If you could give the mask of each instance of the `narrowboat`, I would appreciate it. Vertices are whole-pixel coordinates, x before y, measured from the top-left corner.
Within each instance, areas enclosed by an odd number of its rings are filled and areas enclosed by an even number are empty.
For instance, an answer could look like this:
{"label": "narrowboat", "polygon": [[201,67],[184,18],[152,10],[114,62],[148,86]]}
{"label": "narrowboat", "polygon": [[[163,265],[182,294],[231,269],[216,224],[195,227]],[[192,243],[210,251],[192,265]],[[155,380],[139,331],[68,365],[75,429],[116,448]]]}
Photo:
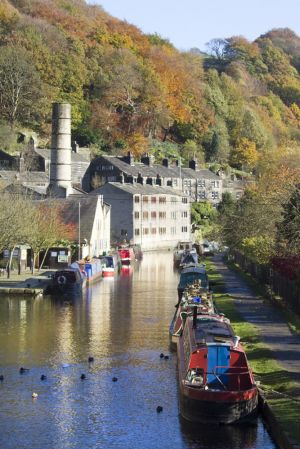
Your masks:
{"label": "narrowboat", "polygon": [[197,315],[205,314],[209,315],[212,314],[216,314],[216,312],[213,301],[212,292],[209,291],[201,286],[201,282],[198,280],[189,285],[184,291],[181,300],[176,305],[176,310],[170,325],[169,330],[171,348],[175,350],[176,348],[178,339],[182,332],[184,319],[188,316],[193,315],[195,307],[197,310]]}
{"label": "narrowboat", "polygon": [[180,393],[180,411],[183,418],[188,421],[196,423],[227,424],[250,421],[257,417],[258,395],[258,390],[251,370],[248,365],[247,358],[238,338],[234,333],[228,321],[219,315],[200,315],[195,314],[191,317],[187,317],[185,321],[182,334],[179,338],[177,346],[178,362],[178,370]]}
{"label": "narrowboat", "polygon": [[120,258],[118,253],[113,253],[108,255],[102,256],[101,255],[100,260],[102,267],[102,276],[105,277],[112,277],[117,273],[119,272],[121,267],[121,263]]}
{"label": "narrowboat", "polygon": [[174,251],[173,257],[174,267],[178,268],[180,264],[183,253],[192,249],[193,247],[193,246],[192,242],[187,242],[182,241],[178,242],[177,246]]}
{"label": "narrowboat", "polygon": [[189,265],[194,265],[198,264],[198,255],[195,248],[192,249],[187,251],[186,251],[182,254],[179,266],[181,269],[186,266]]}
{"label": "narrowboat", "polygon": [[197,280],[201,283],[201,287],[208,290],[209,285],[205,265],[196,265],[192,264],[185,267],[181,271],[179,283],[177,288],[178,292],[178,300],[180,301],[182,297],[184,291],[188,286],[190,284]]}
{"label": "narrowboat", "polygon": [[118,252],[120,257],[122,266],[127,266],[131,265],[134,261],[135,259],[135,255],[133,249],[134,248],[127,246],[129,247],[122,247],[118,248]]}
{"label": "narrowboat", "polygon": [[79,293],[86,284],[87,278],[85,273],[77,262],[73,262],[70,266],[66,268],[61,270],[57,270],[52,277],[52,284],[51,291],[54,292],[65,293],[69,293],[73,294],[75,293]]}
{"label": "narrowboat", "polygon": [[81,269],[84,273],[85,271],[87,284],[90,284],[98,279],[102,278],[102,267],[101,262],[99,258],[93,258],[87,257],[77,262],[79,265]]}

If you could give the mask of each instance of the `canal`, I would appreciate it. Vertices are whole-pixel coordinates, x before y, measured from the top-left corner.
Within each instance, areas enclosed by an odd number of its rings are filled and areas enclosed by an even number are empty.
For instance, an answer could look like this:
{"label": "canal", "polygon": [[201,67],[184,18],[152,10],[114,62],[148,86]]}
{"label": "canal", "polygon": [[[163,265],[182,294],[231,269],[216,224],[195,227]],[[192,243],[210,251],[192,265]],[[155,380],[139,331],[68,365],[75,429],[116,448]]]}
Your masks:
{"label": "canal", "polygon": [[[171,252],[161,254],[145,254],[142,262],[131,272],[122,273],[117,279],[105,279],[83,292],[82,298],[73,299],[48,297],[41,299],[0,298],[0,372],[5,378],[0,384],[0,447],[4,449],[160,449],[268,449],[276,448],[261,421],[251,426],[206,427],[196,429],[183,423],[178,415],[176,364],[176,354],[169,351],[168,327],[174,311],[178,273],[173,269]],[[29,368],[23,375],[19,373],[19,367]],[[169,359],[160,359],[160,352],[169,355]],[[155,412],[158,405],[163,407],[162,413]],[[46,381],[39,380],[42,374],[47,376]],[[38,393],[37,399],[32,399],[32,392]],[[94,362],[88,363],[88,357],[94,357]],[[79,379],[83,373],[87,377],[83,380]]]}

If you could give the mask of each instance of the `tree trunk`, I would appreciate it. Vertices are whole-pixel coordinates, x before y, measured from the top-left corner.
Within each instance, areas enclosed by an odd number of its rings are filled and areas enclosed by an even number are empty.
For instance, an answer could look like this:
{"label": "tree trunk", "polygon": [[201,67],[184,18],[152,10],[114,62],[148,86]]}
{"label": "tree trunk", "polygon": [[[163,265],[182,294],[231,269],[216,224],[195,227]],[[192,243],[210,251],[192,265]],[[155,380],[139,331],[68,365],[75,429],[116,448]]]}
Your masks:
{"label": "tree trunk", "polygon": [[8,280],[10,278],[11,266],[12,262],[13,254],[15,247],[15,245],[10,252],[9,259],[7,267],[7,276]]}
{"label": "tree trunk", "polygon": [[41,270],[44,263],[49,250],[49,247],[47,247],[47,248],[44,255],[42,262],[39,267],[39,271]]}

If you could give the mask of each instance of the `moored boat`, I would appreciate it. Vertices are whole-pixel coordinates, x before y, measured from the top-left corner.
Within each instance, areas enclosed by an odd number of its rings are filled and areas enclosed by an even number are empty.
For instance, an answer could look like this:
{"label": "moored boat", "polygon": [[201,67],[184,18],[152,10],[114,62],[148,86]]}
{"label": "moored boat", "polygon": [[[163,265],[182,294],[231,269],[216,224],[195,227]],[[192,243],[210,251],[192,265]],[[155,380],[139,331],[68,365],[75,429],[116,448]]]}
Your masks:
{"label": "moored boat", "polygon": [[180,266],[181,258],[185,251],[188,251],[192,249],[193,247],[193,246],[192,242],[186,241],[182,241],[178,242],[177,246],[174,251],[173,257],[174,267],[178,268]]}
{"label": "moored boat", "polygon": [[198,264],[198,255],[195,248],[193,248],[190,250],[184,251],[181,257],[179,268],[183,268],[188,265],[194,265]]}
{"label": "moored boat", "polygon": [[230,424],[250,420],[257,416],[258,392],[252,372],[248,365],[247,359],[238,337],[234,333],[228,321],[219,315],[195,315],[192,317],[187,317],[183,329],[183,334],[179,337],[177,346],[179,383],[180,389],[180,412],[184,419],[193,422],[219,424]]}
{"label": "moored boat", "polygon": [[169,330],[171,346],[174,349],[176,349],[178,339],[182,332],[184,320],[188,315],[193,315],[195,308],[197,308],[197,315],[204,314],[210,315],[211,314],[215,314],[216,312],[213,301],[212,293],[205,288],[201,287],[201,283],[198,279],[191,284],[189,284],[183,293],[181,300],[177,303],[176,308],[173,319],[172,319]]}
{"label": "moored boat", "polygon": [[80,292],[86,284],[87,278],[85,273],[77,262],[73,262],[70,266],[66,268],[61,270],[57,270],[52,277],[52,284],[51,291],[61,293],[68,293],[72,294]]}
{"label": "moored boat", "polygon": [[103,256],[100,257],[100,261],[102,266],[102,276],[105,277],[112,277],[117,273],[119,272],[121,267],[121,263],[120,258],[118,253],[114,253]]}
{"label": "moored boat", "polygon": [[208,289],[209,285],[205,265],[196,265],[192,264],[183,268],[180,275],[180,278],[177,290],[178,290],[178,300],[180,301],[184,291],[187,287],[195,281],[199,281],[202,288]]}
{"label": "moored boat", "polygon": [[85,272],[86,278],[87,283],[89,284],[93,282],[102,277],[102,267],[100,259],[96,258],[93,258],[87,257],[77,262],[79,265],[81,269],[81,271]]}
{"label": "moored boat", "polygon": [[122,266],[129,265],[130,265],[134,262],[135,258],[135,255],[132,247],[126,246],[127,247],[122,247],[118,248],[118,252],[121,260]]}

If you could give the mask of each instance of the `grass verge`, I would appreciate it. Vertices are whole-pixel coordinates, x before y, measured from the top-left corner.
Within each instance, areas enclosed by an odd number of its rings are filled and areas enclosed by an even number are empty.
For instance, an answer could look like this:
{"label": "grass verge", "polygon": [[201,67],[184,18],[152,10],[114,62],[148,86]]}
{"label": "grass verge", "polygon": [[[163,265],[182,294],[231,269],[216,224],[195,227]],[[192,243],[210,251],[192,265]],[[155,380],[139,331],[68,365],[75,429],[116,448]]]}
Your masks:
{"label": "grass verge", "polygon": [[275,355],[261,340],[257,326],[245,321],[235,306],[234,299],[229,295],[224,293],[225,285],[222,276],[215,269],[213,264],[210,260],[206,265],[217,308],[229,318],[236,334],[241,337],[241,341],[246,352],[251,367],[254,373],[256,380],[260,381],[261,387],[264,391],[269,404],[280,426],[293,444],[300,444],[300,427],[298,423],[300,414],[300,402],[296,397],[295,385],[292,373],[285,370],[276,362]]}

